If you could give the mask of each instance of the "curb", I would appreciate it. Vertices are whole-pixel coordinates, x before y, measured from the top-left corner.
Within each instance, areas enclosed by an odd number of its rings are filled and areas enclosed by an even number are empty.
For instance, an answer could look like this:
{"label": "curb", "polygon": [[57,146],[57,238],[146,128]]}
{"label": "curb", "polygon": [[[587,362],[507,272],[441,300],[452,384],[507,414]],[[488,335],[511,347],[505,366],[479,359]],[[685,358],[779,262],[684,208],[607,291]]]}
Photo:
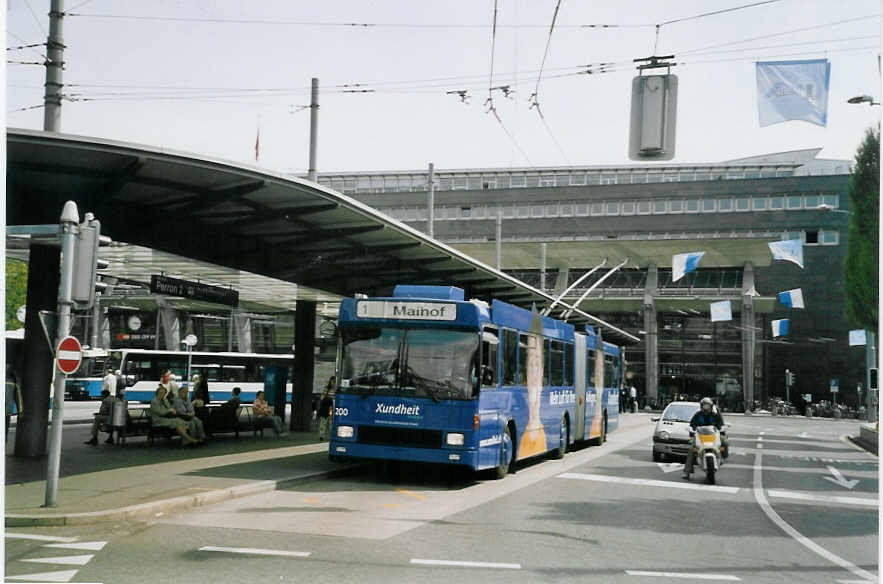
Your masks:
{"label": "curb", "polygon": [[58,526],[83,525],[122,520],[147,521],[175,512],[275,490],[282,485],[294,485],[320,479],[347,475],[363,468],[365,464],[356,464],[344,468],[317,472],[274,480],[265,480],[202,493],[101,511],[38,515],[18,514],[11,513],[5,515],[5,523],[7,527]]}

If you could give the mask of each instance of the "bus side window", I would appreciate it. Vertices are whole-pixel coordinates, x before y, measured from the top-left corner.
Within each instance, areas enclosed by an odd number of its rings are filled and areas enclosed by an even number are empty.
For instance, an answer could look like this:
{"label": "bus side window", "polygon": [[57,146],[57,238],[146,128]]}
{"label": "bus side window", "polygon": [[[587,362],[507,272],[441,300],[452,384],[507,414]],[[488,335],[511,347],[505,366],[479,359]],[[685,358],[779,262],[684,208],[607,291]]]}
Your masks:
{"label": "bus side window", "polygon": [[549,363],[551,350],[550,349],[551,344],[549,339],[544,339],[543,352],[543,385],[548,387],[550,378],[549,373]]}
{"label": "bus side window", "polygon": [[482,344],[481,381],[481,387],[497,387],[498,342],[497,331],[486,328],[483,332]]}
{"label": "bus side window", "polygon": [[527,334],[519,334],[518,354],[519,366],[518,364],[517,384],[523,386],[527,384],[528,351],[529,342]]}
{"label": "bus side window", "polygon": [[574,345],[571,343],[565,343],[565,354],[564,375],[563,386],[574,386],[574,368],[575,364],[574,359]]}
{"label": "bus side window", "polygon": [[558,387],[564,385],[564,358],[563,345],[562,341],[552,339],[549,359],[550,363],[550,381],[552,386]]}
{"label": "bus side window", "polygon": [[503,344],[501,353],[502,359],[502,386],[512,386],[516,384],[517,361],[518,351],[518,337],[516,332],[512,330],[504,330],[502,337]]}
{"label": "bus side window", "polygon": [[590,349],[588,352],[586,373],[587,379],[586,388],[595,388],[595,371],[596,363],[595,365],[596,354],[595,350]]}

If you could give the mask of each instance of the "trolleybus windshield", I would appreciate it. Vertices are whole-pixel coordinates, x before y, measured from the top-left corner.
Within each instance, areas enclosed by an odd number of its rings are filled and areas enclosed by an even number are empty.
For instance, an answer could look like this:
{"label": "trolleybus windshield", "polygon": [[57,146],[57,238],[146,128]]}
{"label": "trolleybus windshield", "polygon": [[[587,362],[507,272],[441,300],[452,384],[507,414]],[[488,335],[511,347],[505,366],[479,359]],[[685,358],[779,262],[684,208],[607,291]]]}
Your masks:
{"label": "trolleybus windshield", "polygon": [[438,329],[439,328],[415,329],[358,326],[342,328],[342,350],[340,392],[428,397],[436,401],[443,399],[472,399],[476,394],[477,381],[476,370],[476,357],[479,346],[479,335],[475,332]]}

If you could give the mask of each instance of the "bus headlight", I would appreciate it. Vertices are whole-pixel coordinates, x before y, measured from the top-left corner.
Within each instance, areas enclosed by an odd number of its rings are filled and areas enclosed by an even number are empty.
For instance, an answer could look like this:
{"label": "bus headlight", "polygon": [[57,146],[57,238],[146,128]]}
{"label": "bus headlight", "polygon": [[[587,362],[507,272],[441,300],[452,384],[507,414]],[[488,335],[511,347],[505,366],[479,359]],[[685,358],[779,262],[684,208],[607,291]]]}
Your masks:
{"label": "bus headlight", "polygon": [[448,433],[446,439],[447,445],[458,446],[464,446],[464,435],[461,433]]}
{"label": "bus headlight", "polygon": [[337,436],[340,438],[352,438],[354,435],[354,430],[353,426],[341,425],[337,427]]}
{"label": "bus headlight", "polygon": [[661,440],[665,441],[669,439],[670,438],[670,434],[666,431],[660,431],[657,435],[657,437]]}

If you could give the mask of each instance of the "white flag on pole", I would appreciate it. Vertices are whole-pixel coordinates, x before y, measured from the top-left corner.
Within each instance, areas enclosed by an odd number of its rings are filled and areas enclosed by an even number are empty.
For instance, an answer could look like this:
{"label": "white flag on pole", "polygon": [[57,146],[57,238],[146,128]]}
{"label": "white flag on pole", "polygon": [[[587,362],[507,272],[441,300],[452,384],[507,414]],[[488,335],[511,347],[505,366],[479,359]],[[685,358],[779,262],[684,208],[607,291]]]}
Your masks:
{"label": "white flag on pole", "polygon": [[732,314],[731,301],[726,300],[724,301],[715,302],[710,304],[711,322],[725,321],[732,321]]}

